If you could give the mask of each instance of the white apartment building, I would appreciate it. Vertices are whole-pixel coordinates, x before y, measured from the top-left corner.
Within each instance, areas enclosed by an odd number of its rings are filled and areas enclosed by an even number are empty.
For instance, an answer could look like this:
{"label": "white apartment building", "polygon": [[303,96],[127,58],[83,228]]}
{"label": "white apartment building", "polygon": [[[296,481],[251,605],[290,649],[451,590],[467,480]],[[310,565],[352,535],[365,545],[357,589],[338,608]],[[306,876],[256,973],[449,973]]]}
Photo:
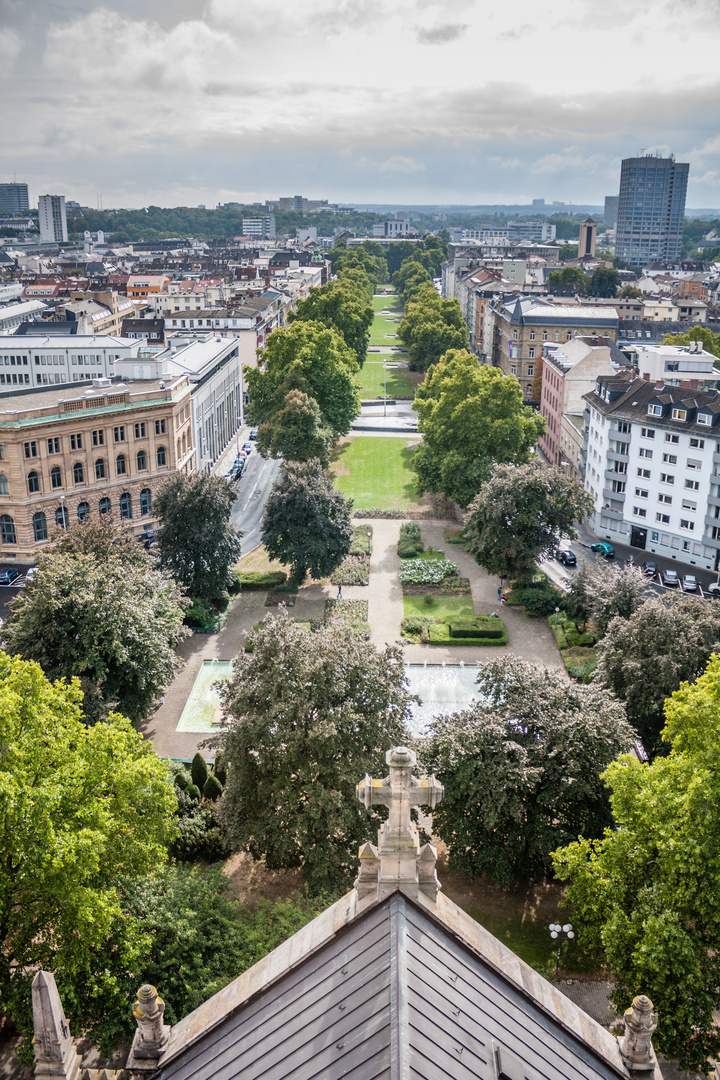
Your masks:
{"label": "white apartment building", "polygon": [[697,340],[686,346],[659,344],[639,344],[635,346],[636,361],[640,377],[654,381],[663,380],[667,386],[680,386],[689,382],[701,386],[716,386],[720,378],[720,367],[714,366],[720,363],[712,353],[704,351],[702,341]]}
{"label": "white apartment building", "polygon": [[122,358],[135,356],[146,343],[144,339],[127,339],[105,335],[15,335],[0,336],[0,393],[4,386],[39,386],[77,382],[100,377],[110,377],[115,373],[114,364]]}
{"label": "white apartment building", "polygon": [[26,321],[39,319],[42,313],[48,306],[38,300],[26,300],[16,303],[8,304],[0,307],[0,334],[14,333],[18,326]]}
{"label": "white apartment building", "polygon": [[714,389],[695,390],[620,374],[598,378],[595,389],[585,396],[585,433],[581,464],[585,486],[595,501],[595,512],[590,524],[601,538],[631,545],[641,552],[657,553],[687,565],[716,570],[720,564],[720,392]]}
{"label": "white apartment building", "polygon": [[40,236],[42,242],[58,243],[66,243],[68,239],[65,197],[56,195],[43,195],[38,197],[38,209]]}

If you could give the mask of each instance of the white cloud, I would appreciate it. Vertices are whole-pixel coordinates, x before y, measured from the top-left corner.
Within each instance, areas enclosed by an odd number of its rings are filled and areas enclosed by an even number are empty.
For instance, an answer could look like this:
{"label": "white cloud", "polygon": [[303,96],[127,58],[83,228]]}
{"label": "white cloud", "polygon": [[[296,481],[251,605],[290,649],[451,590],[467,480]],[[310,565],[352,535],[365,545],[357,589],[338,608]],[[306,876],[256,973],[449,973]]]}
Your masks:
{"label": "white cloud", "polygon": [[379,165],[379,171],[383,173],[396,173],[409,174],[424,171],[425,166],[411,157],[407,157],[398,155],[394,155]]}
{"label": "white cloud", "polygon": [[17,33],[11,29],[0,30],[0,62],[4,65],[11,65],[19,54],[21,47],[20,39]]}

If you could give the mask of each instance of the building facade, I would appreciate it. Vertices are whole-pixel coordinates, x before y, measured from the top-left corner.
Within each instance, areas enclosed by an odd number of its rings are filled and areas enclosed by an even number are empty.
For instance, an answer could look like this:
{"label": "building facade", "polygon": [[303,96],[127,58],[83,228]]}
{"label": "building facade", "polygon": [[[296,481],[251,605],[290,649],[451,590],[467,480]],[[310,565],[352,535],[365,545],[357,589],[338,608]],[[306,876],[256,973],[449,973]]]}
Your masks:
{"label": "building facade", "polygon": [[248,237],[268,239],[274,238],[276,234],[276,224],[274,214],[268,214],[253,218],[243,218],[243,234]]}
{"label": "building facade", "polygon": [[[562,464],[563,459],[563,418],[566,414],[572,417],[582,417],[584,410],[584,396],[594,388],[598,377],[616,374],[618,364],[613,362],[611,345],[602,339],[574,338],[563,346],[555,347],[549,343],[544,344],[542,355],[542,378],[540,412],[547,420],[546,432],[538,439],[538,445],[552,465]],[[565,432],[566,439],[572,432]]]}
{"label": "building facade", "polygon": [[137,355],[144,341],[118,338],[107,335],[16,335],[0,336],[0,393],[8,386],[47,386],[59,384],[82,382],[99,377],[108,377],[114,374],[114,364],[122,358]]}
{"label": "building facade", "polygon": [[720,561],[720,392],[714,389],[700,390],[669,386],[624,374],[598,379],[594,390],[585,397],[585,436],[583,448],[584,485],[595,501],[595,513],[590,523],[600,538],[627,543],[642,551],[661,554],[685,564],[717,571]]}
{"label": "building facade", "polygon": [[56,195],[43,195],[38,197],[38,206],[39,226],[41,241],[60,244],[66,243],[68,239],[65,197]]}
{"label": "building facade", "polygon": [[27,183],[0,183],[0,212],[14,214],[25,214],[29,209],[29,196]]}
{"label": "building facade", "polygon": [[622,160],[615,243],[615,255],[635,266],[644,266],[652,260],[670,261],[680,259],[689,164],[676,162],[674,157],[665,158],[651,155]]}

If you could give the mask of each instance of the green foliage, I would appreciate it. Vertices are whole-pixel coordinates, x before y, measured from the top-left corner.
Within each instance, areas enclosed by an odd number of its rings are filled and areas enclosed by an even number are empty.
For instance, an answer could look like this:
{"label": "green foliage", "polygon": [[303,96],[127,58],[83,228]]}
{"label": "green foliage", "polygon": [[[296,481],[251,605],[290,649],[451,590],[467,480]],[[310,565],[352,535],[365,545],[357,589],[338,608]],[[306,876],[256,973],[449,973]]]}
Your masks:
{"label": "green foliage", "polygon": [[400,567],[400,580],[403,584],[426,585],[439,585],[447,578],[458,576],[459,569],[458,564],[445,559],[402,559]]}
{"label": "green foliage", "polygon": [[180,771],[175,775],[174,782],[177,787],[181,790],[185,790],[191,781],[189,775],[184,771]]}
{"label": "green foliage", "polygon": [[421,539],[420,532],[420,527],[414,522],[407,522],[401,525],[399,538],[397,546],[397,554],[402,559],[412,559],[425,549]]}
{"label": "green foliage", "polygon": [[478,628],[474,637],[459,637],[453,636],[447,624],[437,621],[428,629],[428,643],[433,645],[450,646],[474,646],[478,647],[497,646],[503,646],[507,644],[506,633],[502,625],[499,634],[495,628],[492,633],[486,633],[482,628]]}
{"label": "green foliage", "polygon": [[287,580],[287,574],[283,571],[259,571],[255,572],[245,571],[236,571],[236,577],[242,591],[263,590],[277,586],[284,585]]}
{"label": "green foliage", "polygon": [[191,782],[185,789],[184,794],[194,802],[199,802],[201,798],[201,788],[196,784]]}
{"label": "green foliage", "polygon": [[236,657],[233,678],[221,695],[231,725],[216,737],[231,768],[219,812],[233,847],[248,851],[256,860],[264,856],[269,870],[301,867],[311,893],[324,888],[346,888],[356,872],[356,855],[359,844],[375,834],[380,818],[376,810],[366,811],[355,797],[355,785],[366,772],[376,775],[384,766],[384,751],[408,738],[405,723],[410,708],[400,648],[391,645],[379,653],[340,619],[309,634],[282,614],[253,632],[254,652]]}
{"label": "green foliage", "polygon": [[202,791],[204,784],[208,777],[209,772],[207,764],[203,755],[198,750],[193,759],[191,765],[191,775],[193,784],[197,786]]}
{"label": "green foliage", "polygon": [[31,1037],[30,984],[37,968],[54,971],[71,1027],[94,1038],[105,1032],[111,1040],[127,1029],[127,997],[118,1005],[116,987],[128,971],[137,971],[145,954],[146,940],[138,922],[124,911],[117,890],[124,879],[142,876],[163,862],[172,835],[176,797],[168,769],[126,719],[112,712],[104,722],[87,728],[81,711],[82,697],[78,681],[50,683],[38,665],[0,654],[0,862],[0,989],[4,1013]]}
{"label": "green foliage", "polygon": [[370,571],[370,555],[354,555],[350,554],[343,561],[331,574],[331,583],[335,585],[363,585],[368,583]]}
{"label": "green foliage", "polygon": [[519,879],[538,879],[550,870],[550,853],[562,842],[581,836],[598,837],[611,821],[607,792],[599,775],[609,762],[632,744],[633,731],[625,720],[623,707],[607,691],[570,682],[558,673],[538,668],[512,657],[504,657],[481,667],[478,676],[479,702],[465,712],[434,720],[423,754],[423,765],[435,772],[446,787],[444,800],[433,812],[433,830],[448,846],[451,867],[473,876],[485,875],[504,888]]}
{"label": "green foliage", "polygon": [[224,788],[227,780],[227,764],[224,757],[220,752],[216,756],[213,768],[215,774]]}
{"label": "green foliage", "polygon": [[372,552],[372,546],[373,528],[369,525],[361,525],[352,527],[352,539],[350,555],[363,556],[369,556]]}
{"label": "green foliage", "polygon": [[[409,369],[415,371],[425,371],[449,349],[464,349],[467,345],[467,330],[459,304],[454,300],[443,300],[432,285],[416,275],[408,279],[411,284],[404,293],[405,315],[398,329],[398,337],[409,349]],[[407,264],[398,273],[402,274]]]}
{"label": "green foliage", "polygon": [[548,616],[555,611],[555,607],[563,607],[563,594],[547,580],[542,583],[534,583],[522,589],[516,590],[515,597],[518,603],[522,605],[528,614],[534,616]]}
{"label": "green foliage", "polygon": [[217,621],[217,614],[210,605],[209,603],[202,599],[194,599],[190,608],[186,611],[184,621],[187,626],[203,628],[213,626]]}
{"label": "green foliage", "polygon": [[364,270],[347,268],[339,274],[337,279],[317,288],[311,288],[308,297],[297,302],[295,311],[290,314],[289,320],[291,324],[297,321],[315,322],[337,331],[354,354],[360,368],[365,361],[371,326],[374,316],[371,301],[373,286]]}
{"label": "green foliage", "polygon": [[643,300],[644,296],[643,292],[638,288],[628,284],[621,288],[618,294],[618,299],[636,299]]}
{"label": "green foliage", "polygon": [[588,289],[589,295],[593,297],[615,298],[620,282],[620,275],[617,269],[604,267],[599,266],[591,276]]}
{"label": "green foliage", "polygon": [[206,780],[202,790],[204,798],[213,801],[219,799],[223,791],[223,786],[218,777],[214,774],[209,774]]}
{"label": "green foliage", "polygon": [[235,494],[232,485],[223,479],[207,474],[177,473],[164,484],[155,497],[154,508],[161,522],[157,537],[160,566],[169,573],[195,597],[213,600],[222,596],[231,580],[231,568],[241,553],[241,534],[229,521]]}
{"label": "green foliage", "polygon": [[478,616],[475,622],[451,623],[449,627],[449,637],[454,638],[476,638],[480,637],[495,638],[500,638],[504,636],[504,625],[498,616]]}
{"label": "green foliage", "polygon": [[559,248],[558,255],[560,262],[566,262],[572,260],[577,259],[579,255],[579,248],[577,244],[564,244]]}
{"label": "green foliage", "polygon": [[314,399],[298,390],[292,390],[286,395],[279,410],[258,428],[257,449],[263,457],[283,458],[287,460],[306,461],[317,457],[326,468],[329,461],[329,455],[333,437],[331,430],[324,424],[319,405]]}
{"label": "green foliage", "polygon": [[602,636],[614,617],[629,619],[642,605],[646,600],[656,594],[640,568],[631,563],[623,567],[596,564],[588,567],[584,586],[590,617]]}
{"label": "green foliage", "polygon": [[[216,807],[201,802],[201,791],[194,784],[178,794],[177,819],[177,832],[170,850],[173,857],[182,862],[211,862],[225,859],[229,853],[222,827],[217,819]],[[191,787],[193,794],[188,794]]]}
{"label": "green foliage", "polygon": [[[638,993],[648,994],[658,1012],[659,1024],[654,1039],[656,1048],[668,1058],[679,1058],[680,1068],[705,1073],[720,1054],[720,1034],[713,1016],[720,1007],[720,860],[717,838],[720,833],[720,743],[717,724],[720,713],[720,658],[716,654],[696,683],[684,683],[665,704],[667,723],[662,736],[670,753],[644,766],[632,756],[611,764],[604,775],[610,788],[615,827],[595,842],[583,839],[553,853],[556,876],[571,883],[566,896],[573,909],[573,922],[597,958],[609,967],[616,981],[613,999],[619,1010]],[[650,688],[654,672],[649,671],[645,683]]]}
{"label": "green foliage", "polygon": [[590,683],[597,666],[596,653],[594,647],[572,646],[564,650],[562,657],[567,671],[570,676],[585,684]]}
{"label": "green foliage", "polygon": [[519,466],[499,465],[468,508],[465,524],[466,548],[489,573],[508,577],[520,583],[530,583],[535,575],[537,559],[557,549],[562,537],[577,538],[575,522],[581,520],[594,509],[592,500],[579,481],[565,475],[564,471],[534,459]]}
{"label": "green foliage", "polygon": [[270,557],[290,566],[292,579],[297,584],[302,584],[309,572],[316,578],[327,576],[338,567],[349,553],[352,542],[351,509],[352,503],[335,490],[318,460],[306,463],[286,462],[282,463],[280,476],[274,485],[266,504],[261,533],[263,542]]}
{"label": "green foliage", "polygon": [[708,326],[693,326],[687,334],[667,335],[663,338],[663,344],[684,345],[688,345],[690,341],[695,341],[699,340],[703,342],[703,349],[720,358],[720,333],[714,333]]}
{"label": "green foliage", "polygon": [[522,403],[522,389],[517,381],[507,378],[499,369],[480,365],[475,357],[464,351],[450,350],[430,371],[417,392],[415,406],[423,442],[414,453],[413,464],[420,492],[441,492],[466,507],[490,475],[494,463],[520,463],[526,461],[534,444],[545,429],[545,420]]}
{"label": "green foliage", "polygon": [[[561,270],[553,271],[548,275],[547,285],[549,292],[563,296],[579,294],[586,294],[588,287],[588,280],[582,270],[578,267],[565,267]],[[576,253],[573,257],[577,257],[577,248]]]}

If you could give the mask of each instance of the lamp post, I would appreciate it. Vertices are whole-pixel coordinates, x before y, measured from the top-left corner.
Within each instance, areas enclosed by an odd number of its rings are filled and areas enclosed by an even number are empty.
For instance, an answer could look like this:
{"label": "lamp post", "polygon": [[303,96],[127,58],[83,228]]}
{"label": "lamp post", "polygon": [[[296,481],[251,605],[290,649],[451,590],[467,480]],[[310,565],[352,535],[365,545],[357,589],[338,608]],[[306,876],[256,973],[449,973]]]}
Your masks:
{"label": "lamp post", "polygon": [[65,494],[61,494],[60,497],[61,504],[61,508],[62,528],[67,531],[67,526],[65,506]]}
{"label": "lamp post", "polygon": [[383,362],[384,378],[384,417],[386,417],[387,395],[386,379],[387,377],[387,362],[384,358]]}
{"label": "lamp post", "polygon": [[557,947],[555,973],[556,977],[558,973],[562,941],[574,939],[574,932],[571,924],[568,923],[561,926],[560,924],[549,924],[550,937],[553,941],[557,941]]}
{"label": "lamp post", "polygon": [[557,630],[558,619],[558,615],[560,610],[559,606],[555,606],[555,616],[554,629]]}

